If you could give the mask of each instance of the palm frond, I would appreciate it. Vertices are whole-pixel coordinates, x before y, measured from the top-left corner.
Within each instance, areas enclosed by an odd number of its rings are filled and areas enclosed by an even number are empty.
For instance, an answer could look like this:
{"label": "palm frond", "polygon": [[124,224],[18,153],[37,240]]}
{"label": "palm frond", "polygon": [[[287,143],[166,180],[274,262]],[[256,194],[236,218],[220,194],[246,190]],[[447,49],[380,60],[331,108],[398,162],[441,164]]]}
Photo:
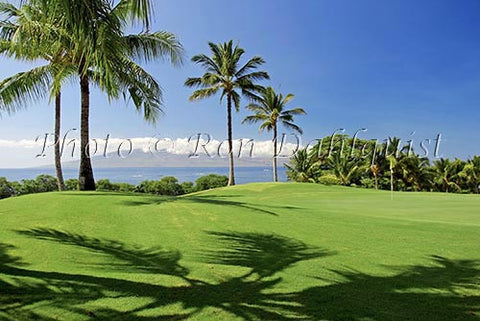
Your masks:
{"label": "palm frond", "polygon": [[285,127],[293,130],[301,134],[303,134],[303,130],[297,125],[291,122],[282,122],[282,123]]}
{"label": "palm frond", "polygon": [[236,72],[235,76],[238,78],[243,76],[249,72],[256,69],[266,62],[265,61],[262,57],[256,56],[255,56],[249,60],[245,65]]}
{"label": "palm frond", "polygon": [[165,31],[158,31],[160,32],[149,33],[145,33],[134,35],[129,35],[124,37],[132,58],[148,62],[160,58],[168,58],[175,65],[179,65],[183,63],[184,49],[175,35]]}
{"label": "palm frond", "polygon": [[214,95],[218,92],[220,88],[219,86],[215,86],[215,87],[208,88],[196,90],[189,98],[190,101],[193,101],[202,99],[210,97]]}
{"label": "palm frond", "polygon": [[304,109],[299,107],[293,109],[284,111],[283,114],[288,115],[305,115],[306,113]]}
{"label": "palm frond", "polygon": [[0,109],[10,113],[14,112],[19,109],[24,108],[30,103],[46,97],[48,96],[53,75],[52,66],[47,65],[45,66],[38,67],[28,71],[19,73],[11,77],[7,78],[0,83]]}

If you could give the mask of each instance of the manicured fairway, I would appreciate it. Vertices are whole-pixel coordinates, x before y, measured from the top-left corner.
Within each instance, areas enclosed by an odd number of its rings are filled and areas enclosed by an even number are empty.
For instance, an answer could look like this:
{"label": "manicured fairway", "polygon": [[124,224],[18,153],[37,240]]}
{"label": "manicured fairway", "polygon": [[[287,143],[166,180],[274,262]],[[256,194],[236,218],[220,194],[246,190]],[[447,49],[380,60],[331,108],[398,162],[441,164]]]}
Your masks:
{"label": "manicured fairway", "polygon": [[130,194],[92,193],[56,193],[29,195],[0,201],[0,320],[301,320],[446,320],[480,320],[480,197],[476,195],[458,195],[430,193],[397,193],[391,201],[389,192],[305,184],[250,184],[174,198]]}

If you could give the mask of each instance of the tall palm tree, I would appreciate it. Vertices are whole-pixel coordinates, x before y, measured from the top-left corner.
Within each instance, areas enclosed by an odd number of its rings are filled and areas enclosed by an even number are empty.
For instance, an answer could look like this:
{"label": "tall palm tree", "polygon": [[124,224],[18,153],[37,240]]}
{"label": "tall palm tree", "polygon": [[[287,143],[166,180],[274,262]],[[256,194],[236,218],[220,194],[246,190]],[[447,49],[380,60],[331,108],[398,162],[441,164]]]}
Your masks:
{"label": "tall palm tree", "polygon": [[280,124],[301,134],[303,133],[302,129],[294,123],[294,115],[303,115],[307,113],[301,108],[296,108],[288,110],[286,108],[287,103],[291,101],[295,96],[289,92],[284,98],[282,94],[277,94],[273,88],[270,86],[259,91],[260,95],[258,98],[254,98],[254,102],[247,105],[246,109],[253,112],[254,114],[246,117],[241,123],[257,123],[261,122],[260,129],[261,130],[273,131],[273,176],[274,182],[278,182],[277,165],[277,144],[278,126]]}
{"label": "tall palm tree", "polygon": [[212,56],[210,57],[204,54],[197,55],[192,58],[193,62],[202,66],[206,70],[202,77],[188,78],[185,82],[185,86],[195,88],[197,88],[190,97],[190,101],[194,101],[210,97],[220,92],[220,102],[226,97],[227,103],[227,126],[229,157],[229,175],[228,186],[235,185],[233,151],[232,126],[232,104],[238,112],[240,107],[241,94],[249,98],[256,97],[254,92],[262,88],[254,82],[270,78],[265,71],[257,71],[255,70],[265,62],[263,58],[255,56],[249,60],[240,68],[239,63],[245,51],[237,45],[234,46],[232,39],[228,42],[216,44],[209,43]]}
{"label": "tall palm tree", "polygon": [[[57,20],[55,25],[69,37],[61,37],[61,47],[65,52],[69,68],[62,68],[61,78],[78,76],[80,80],[81,96],[81,146],[79,180],[79,190],[95,190],[95,184],[88,145],[89,135],[90,84],[93,83],[108,94],[109,98],[118,99],[121,95],[130,97],[138,111],[143,111],[143,115],[146,120],[154,122],[161,111],[161,89],[155,79],[133,61],[133,59],[147,61],[162,57],[168,57],[174,63],[180,63],[182,59],[183,49],[175,36],[167,32],[143,32],[133,35],[125,35],[123,30],[131,23],[141,21],[148,27],[150,8],[150,1],[140,0],[122,0],[116,3],[104,0],[77,1],[69,0],[30,0],[29,3],[42,8],[50,8],[49,17]],[[36,87],[20,87],[23,94],[31,95],[31,90]],[[59,74],[54,79],[59,82]]]}
{"label": "tall palm tree", "polygon": [[[79,185],[81,190],[94,190],[95,186],[89,153],[89,114],[90,104],[89,97],[91,81],[98,83],[99,87],[108,93],[110,97],[117,98],[121,92],[128,92],[138,110],[143,109],[144,118],[149,121],[155,121],[161,109],[161,89],[157,82],[139,66],[130,59],[136,59],[147,61],[162,57],[169,57],[172,62],[180,62],[183,50],[175,36],[167,32],[148,33],[151,10],[151,2],[147,0],[122,0],[117,3],[104,0],[79,1],[69,0],[50,0],[60,4],[60,9],[69,11],[65,14],[67,28],[71,31],[76,45],[73,51],[73,57],[78,69],[81,91],[81,153],[79,177]],[[124,30],[129,23],[141,22],[147,31],[134,35],[124,36]]]}
{"label": "tall palm tree", "polygon": [[[61,67],[64,52],[59,44],[58,37],[62,36],[55,26],[55,20],[47,23],[45,18],[49,13],[29,5],[24,5],[17,9],[13,4],[0,2],[0,14],[9,17],[7,21],[0,21],[0,53],[23,60],[34,61],[40,59],[48,60],[49,65],[35,68],[28,72],[22,72],[6,79],[0,83],[0,108],[11,112],[22,99],[17,88],[21,86],[27,87],[38,94],[36,98],[47,93],[46,85],[53,82],[55,75]],[[51,85],[51,95],[55,101],[55,117],[54,134],[55,138],[54,153],[58,190],[63,191],[65,187],[62,170],[59,139],[61,127],[61,95],[59,86]],[[35,89],[33,84],[37,84]]]}

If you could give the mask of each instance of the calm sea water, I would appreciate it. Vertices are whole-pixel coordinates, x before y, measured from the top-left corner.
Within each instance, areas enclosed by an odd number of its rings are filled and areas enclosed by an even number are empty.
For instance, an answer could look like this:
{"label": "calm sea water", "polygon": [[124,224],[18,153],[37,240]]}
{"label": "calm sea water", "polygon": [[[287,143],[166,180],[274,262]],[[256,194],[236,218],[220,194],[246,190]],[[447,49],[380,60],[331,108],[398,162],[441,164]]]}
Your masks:
{"label": "calm sea water", "polygon": [[[164,167],[158,168],[147,168],[137,167],[135,168],[102,168],[94,169],[94,175],[96,179],[108,179],[113,182],[123,182],[133,184],[137,184],[144,180],[157,180],[165,176],[175,176],[180,182],[189,181],[193,181],[202,176],[213,173],[224,175],[228,175],[228,167],[211,167],[177,168]],[[256,182],[268,182],[272,181],[272,169],[268,167],[239,167],[235,169],[236,184],[242,184]],[[30,168],[28,169],[0,169],[0,177],[5,177],[10,181],[19,181],[22,179],[32,179],[41,174],[47,174],[55,176],[55,170],[52,168]],[[78,169],[70,169],[68,168],[63,170],[65,179],[74,178],[78,178]],[[279,165],[278,170],[279,181],[286,181],[285,167]]]}

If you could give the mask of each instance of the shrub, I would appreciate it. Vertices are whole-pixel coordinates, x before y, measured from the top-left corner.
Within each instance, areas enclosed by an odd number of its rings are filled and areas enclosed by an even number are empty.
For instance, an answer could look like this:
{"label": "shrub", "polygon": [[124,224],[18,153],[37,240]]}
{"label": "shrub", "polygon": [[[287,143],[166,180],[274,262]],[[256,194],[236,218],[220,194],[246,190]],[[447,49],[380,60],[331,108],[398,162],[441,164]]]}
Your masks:
{"label": "shrub", "polygon": [[39,193],[44,192],[49,192],[56,191],[58,190],[57,179],[54,177],[50,175],[39,175],[35,180],[37,187]]}
{"label": "shrub", "polygon": [[31,179],[24,179],[19,183],[21,184],[20,187],[19,194],[26,195],[24,194],[38,193],[39,191],[39,189],[35,180]]}
{"label": "shrub", "polygon": [[152,186],[155,181],[150,180],[146,180],[141,182],[135,187],[135,192],[142,193],[154,193],[150,191],[153,189],[152,188]]}
{"label": "shrub", "polygon": [[372,178],[362,178],[361,181],[361,186],[367,188],[375,188],[375,180]]}
{"label": "shrub", "polygon": [[228,182],[228,177],[224,175],[210,174],[205,176],[201,177],[196,180],[196,186],[198,191],[209,189],[227,186]]}
{"label": "shrub", "polygon": [[176,178],[171,176],[167,176],[158,181],[154,181],[148,180],[142,182],[136,187],[135,191],[142,193],[147,193],[161,195],[165,195],[172,196],[181,195],[185,193],[182,187],[178,182]]}
{"label": "shrub", "polygon": [[184,193],[186,194],[191,193],[196,191],[196,189],[194,185],[194,183],[190,182],[182,182],[181,185],[182,188]]}
{"label": "shrub", "polygon": [[26,194],[39,193],[57,191],[58,189],[57,183],[57,179],[50,175],[40,175],[35,179],[26,179],[22,180],[18,187],[17,194],[22,194],[22,195]]}
{"label": "shrub", "polygon": [[334,175],[332,174],[326,174],[318,178],[318,183],[328,185],[341,185],[341,180]]}
{"label": "shrub", "polygon": [[172,196],[181,195],[185,193],[182,187],[178,182],[177,178],[176,178],[172,176],[169,176],[162,178],[156,185],[159,191],[158,195],[167,195]]}
{"label": "shrub", "polygon": [[117,191],[122,192],[134,192],[136,187],[134,187],[136,186],[131,184],[125,183],[116,183],[112,184],[114,185]]}
{"label": "shrub", "polygon": [[69,179],[65,181],[65,190],[69,191],[73,191],[78,190],[78,179]]}
{"label": "shrub", "polygon": [[117,189],[118,187],[113,184],[108,180],[110,179],[101,179],[96,182],[96,186],[97,190],[106,191],[116,191],[119,189]]}
{"label": "shrub", "polygon": [[10,182],[4,177],[0,177],[0,199],[7,198],[15,195],[15,191]]}

